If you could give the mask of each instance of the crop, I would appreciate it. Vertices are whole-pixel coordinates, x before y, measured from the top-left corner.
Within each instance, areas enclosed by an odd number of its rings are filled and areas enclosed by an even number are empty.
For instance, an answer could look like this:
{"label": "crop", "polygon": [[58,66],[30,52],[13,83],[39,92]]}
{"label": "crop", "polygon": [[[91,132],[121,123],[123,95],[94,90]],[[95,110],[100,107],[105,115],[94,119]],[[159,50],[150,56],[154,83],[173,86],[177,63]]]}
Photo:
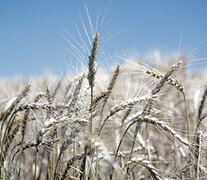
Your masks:
{"label": "crop", "polygon": [[[143,65],[143,62],[128,61],[113,68],[112,72],[105,74],[100,74],[96,65],[96,61],[99,51],[99,32],[92,39],[92,48],[87,60],[88,64],[87,70],[74,76],[57,77],[47,76],[29,81],[20,80],[11,83],[10,91],[14,94],[8,94],[7,90],[9,85],[9,81],[2,82],[0,112],[0,145],[0,179],[47,179],[51,180],[78,179],[112,179],[116,180],[121,179],[205,179],[207,174],[206,166],[207,162],[206,153],[206,130],[205,121],[207,116],[206,107],[207,85],[203,76],[199,74],[190,75],[187,71],[187,64],[191,59],[187,54],[173,59],[166,66],[156,64],[149,66]],[[97,77],[107,76],[109,80],[105,83]]]}

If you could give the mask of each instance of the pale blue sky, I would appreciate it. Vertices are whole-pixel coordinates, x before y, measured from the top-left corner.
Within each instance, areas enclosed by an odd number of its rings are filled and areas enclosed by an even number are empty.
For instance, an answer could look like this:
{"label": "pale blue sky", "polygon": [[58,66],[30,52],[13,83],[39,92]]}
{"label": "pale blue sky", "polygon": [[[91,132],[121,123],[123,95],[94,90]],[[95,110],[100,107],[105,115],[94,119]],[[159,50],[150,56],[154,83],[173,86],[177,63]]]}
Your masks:
{"label": "pale blue sky", "polygon": [[[59,0],[35,0],[37,1],[23,0],[16,1],[8,0],[0,0],[0,77],[9,77],[18,75],[29,76],[37,75],[49,70],[57,74],[60,74],[66,71],[70,64],[77,66],[78,62],[66,49],[72,50],[71,45],[62,37],[64,36],[74,43],[69,35],[65,30],[66,29],[77,39],[79,38],[75,25],[77,25],[83,35],[84,33],[81,24],[80,11],[88,30],[90,29],[87,23],[87,15],[84,4],[88,7],[94,26],[100,10],[100,16],[98,29],[100,32],[100,37],[103,43],[102,57],[112,56],[136,51],[141,55],[143,55],[154,50],[158,50],[165,55],[177,51],[182,36],[181,51],[189,50],[190,51],[198,47],[198,51],[194,55],[195,58],[202,58],[207,57],[207,1],[203,0],[198,1],[194,0],[131,0],[126,1],[122,0]],[[197,66],[197,69],[207,67],[206,63],[201,66]],[[104,18],[103,24],[100,22]]]}

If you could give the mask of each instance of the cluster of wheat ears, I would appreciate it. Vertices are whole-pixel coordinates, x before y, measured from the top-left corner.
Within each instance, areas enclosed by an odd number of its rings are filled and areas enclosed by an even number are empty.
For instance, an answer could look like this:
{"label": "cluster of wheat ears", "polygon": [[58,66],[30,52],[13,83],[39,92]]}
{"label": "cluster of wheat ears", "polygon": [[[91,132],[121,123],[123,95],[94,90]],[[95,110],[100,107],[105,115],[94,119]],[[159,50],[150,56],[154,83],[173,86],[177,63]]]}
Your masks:
{"label": "cluster of wheat ears", "polygon": [[111,179],[115,180],[122,179],[207,179],[207,162],[205,125],[206,111],[206,102],[207,90],[204,78],[198,75],[189,75],[186,70],[188,55],[182,56],[169,62],[167,68],[161,65],[147,66],[141,62],[129,62],[115,67],[114,72],[108,75],[108,82],[104,83],[97,71],[95,63],[99,48],[99,32],[93,38],[91,52],[87,59],[88,63],[87,71],[73,77],[47,80],[50,78],[37,79],[30,82],[23,81],[11,84],[13,95],[8,96],[9,82],[1,81],[0,127],[0,179],[28,179],[36,180],[41,179],[57,180],[72,179],[98,179]]}

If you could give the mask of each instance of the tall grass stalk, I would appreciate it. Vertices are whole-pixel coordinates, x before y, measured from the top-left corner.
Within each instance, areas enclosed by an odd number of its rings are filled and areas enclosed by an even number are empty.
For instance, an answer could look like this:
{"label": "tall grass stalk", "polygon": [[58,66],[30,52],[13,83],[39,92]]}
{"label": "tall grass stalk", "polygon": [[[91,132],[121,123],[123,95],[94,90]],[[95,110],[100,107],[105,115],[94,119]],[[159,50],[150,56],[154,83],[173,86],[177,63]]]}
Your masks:
{"label": "tall grass stalk", "polygon": [[91,112],[90,121],[90,125],[89,130],[90,128],[90,133],[92,136],[93,132],[93,110],[94,94],[94,87],[95,83],[94,85],[96,71],[95,62],[97,54],[98,48],[99,37],[99,33],[97,33],[94,37],[93,42],[93,46],[91,51],[91,55],[89,57],[88,70],[89,68],[88,73],[88,80],[90,88],[90,102],[91,100],[90,107]]}

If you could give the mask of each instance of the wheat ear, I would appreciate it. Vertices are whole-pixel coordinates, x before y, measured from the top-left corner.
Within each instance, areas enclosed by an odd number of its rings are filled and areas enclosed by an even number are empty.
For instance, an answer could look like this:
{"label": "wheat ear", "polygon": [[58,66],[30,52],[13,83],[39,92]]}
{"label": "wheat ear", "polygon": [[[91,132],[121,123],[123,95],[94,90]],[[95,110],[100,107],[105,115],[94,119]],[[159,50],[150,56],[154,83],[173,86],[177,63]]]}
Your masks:
{"label": "wheat ear", "polygon": [[[126,109],[124,108],[132,107],[136,104],[146,101],[147,101],[152,98],[148,96],[141,96],[143,97],[138,97],[132,98],[122,102],[119,104],[115,106],[111,109],[107,115],[107,116],[104,120],[99,130],[98,135],[99,137],[100,135],[102,130],[107,120],[114,115],[120,111]],[[152,96],[153,98],[157,96]]]}
{"label": "wheat ear", "polygon": [[120,72],[120,65],[118,65],[115,70],[112,78],[107,89],[105,98],[104,99],[104,100],[101,111],[101,119],[102,119],[104,108],[108,100],[108,99],[110,96],[114,87],[116,81]]}
{"label": "wheat ear", "polygon": [[186,95],[184,89],[184,88],[181,83],[177,80],[171,77],[170,77],[173,72],[180,67],[183,62],[186,59],[182,60],[173,65],[171,69],[164,75],[161,73],[159,73],[151,69],[149,69],[145,72],[148,74],[149,74],[158,79],[161,79],[159,83],[158,83],[156,87],[152,92],[152,94],[159,92],[162,86],[164,85],[165,81],[166,81],[171,85],[178,89],[183,95],[185,106],[186,118],[187,122],[188,136],[188,140],[190,140],[190,122],[189,118],[188,107]]}
{"label": "wheat ear", "polygon": [[92,123],[93,119],[93,91],[94,87],[95,83],[94,85],[96,71],[95,66],[95,62],[97,55],[98,47],[99,37],[99,33],[97,33],[94,37],[93,42],[93,46],[91,51],[91,55],[89,57],[88,70],[89,68],[88,73],[88,80],[90,88],[91,106],[90,104],[91,113],[89,129],[90,129],[90,133],[92,136],[93,130],[93,121]]}
{"label": "wheat ear", "polygon": [[133,163],[142,165],[143,166],[150,172],[151,177],[155,180],[162,180],[162,178],[157,169],[147,160],[145,160],[141,158],[133,158],[126,164],[128,165]]}
{"label": "wheat ear", "polygon": [[199,174],[200,162],[201,150],[202,136],[202,132],[200,131],[199,130],[196,134],[196,151],[195,149],[196,154],[196,158],[194,159],[197,159],[196,165],[197,163],[196,172],[196,179],[199,180]]}
{"label": "wheat ear", "polygon": [[80,156],[75,156],[71,158],[68,162],[66,167],[62,175],[61,180],[65,180],[67,176],[67,174],[72,164],[77,160],[81,160],[84,156],[85,155],[78,155]]}

